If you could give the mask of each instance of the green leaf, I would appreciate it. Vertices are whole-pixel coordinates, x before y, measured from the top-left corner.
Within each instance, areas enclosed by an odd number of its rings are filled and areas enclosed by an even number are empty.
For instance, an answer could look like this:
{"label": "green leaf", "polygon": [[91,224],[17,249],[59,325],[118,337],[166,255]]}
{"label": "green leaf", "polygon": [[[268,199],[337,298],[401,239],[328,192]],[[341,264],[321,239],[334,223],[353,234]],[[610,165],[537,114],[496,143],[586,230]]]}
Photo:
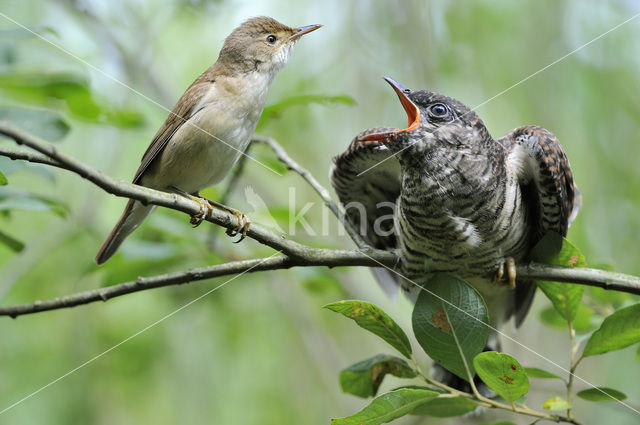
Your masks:
{"label": "green leaf", "polygon": [[[578,249],[560,235],[554,232],[548,232],[532,250],[532,257],[534,261],[548,264],[571,267],[582,267],[586,264],[584,258]],[[536,283],[549,299],[560,315],[567,320],[573,320],[577,312],[584,288],[582,285],[568,284],[556,282],[542,281],[537,281]]]}
{"label": "green leaf", "polygon": [[409,413],[413,415],[427,415],[435,417],[451,417],[460,416],[475,410],[478,406],[473,400],[463,397],[446,397],[440,396],[422,404]]}
{"label": "green leaf", "polygon": [[4,174],[0,170],[0,186],[9,184],[8,183],[8,181]]}
{"label": "green leaf", "polygon": [[526,374],[523,368],[516,359],[509,355],[492,351],[479,353],[474,359],[473,363],[477,374],[487,386],[507,401],[512,404],[519,398],[526,394],[529,390],[529,382]]}
{"label": "green leaf", "polygon": [[0,90],[26,101],[52,107],[56,107],[62,103],[70,114],[79,119],[96,123],[126,127],[137,127],[142,125],[144,121],[143,116],[135,111],[115,107],[106,103],[103,99],[97,99],[91,91],[90,85],[86,78],[73,73],[59,73],[38,72],[34,73],[22,73],[0,74]]}
{"label": "green leaf", "polygon": [[415,305],[412,317],[413,328],[416,338],[429,357],[450,371],[463,379],[468,380],[467,367],[472,377],[474,373],[472,360],[485,347],[488,331],[488,318],[487,309],[483,299],[473,287],[461,280],[446,274],[438,273],[425,285],[426,290],[421,291]]}
{"label": "green leaf", "polygon": [[381,395],[372,400],[372,402],[361,411],[351,416],[343,418],[332,419],[331,425],[376,425],[386,423],[403,416],[410,412],[420,405],[438,396],[440,393],[431,390],[419,389],[402,388]]}
{"label": "green leaf", "polygon": [[8,247],[12,250],[16,252],[21,252],[25,247],[24,243],[14,238],[8,234],[0,230],[0,244],[6,245]]}
{"label": "green leaf", "polygon": [[585,400],[596,402],[600,402],[621,401],[626,399],[627,397],[625,394],[617,390],[605,387],[597,387],[581,391],[576,394],[579,397]]}
{"label": "green leaf", "polygon": [[512,422],[508,421],[496,421],[498,422],[493,422],[485,424],[482,425],[517,425]]}
{"label": "green leaf", "polygon": [[640,304],[635,304],[619,310],[607,317],[603,322],[599,329],[595,331],[587,343],[583,353],[583,357],[587,357],[621,349],[640,341]]}
{"label": "green leaf", "polygon": [[0,211],[16,210],[39,211],[50,211],[61,217],[65,217],[68,212],[68,207],[60,202],[41,195],[32,194],[20,191],[3,190],[0,194]]}
{"label": "green leaf", "polygon": [[[584,304],[579,304],[576,315],[572,322],[573,328],[578,332],[587,332],[592,330],[596,327],[592,322],[593,310]],[[546,325],[557,328],[566,329],[567,325],[567,322],[552,305],[543,309],[540,313],[540,318]]]}
{"label": "green leaf", "polygon": [[60,117],[57,113],[46,110],[29,109],[14,107],[0,107],[0,120],[5,120],[14,124],[24,130],[50,141],[60,140],[69,132],[70,128],[69,124]]}
{"label": "green leaf", "polygon": [[571,407],[567,401],[560,397],[556,396],[545,401],[542,405],[543,409],[551,411],[564,410],[568,409]]}
{"label": "green leaf", "polygon": [[546,379],[557,379],[564,380],[560,376],[539,368],[531,367],[525,367],[524,370],[526,374],[529,378]]}
{"label": "green leaf", "polygon": [[328,96],[326,95],[299,95],[286,98],[279,102],[265,107],[258,125],[258,131],[266,125],[270,121],[280,116],[285,110],[294,106],[303,106],[315,103],[325,105],[333,105],[340,104],[350,106],[356,105],[356,101],[351,96],[345,95]]}
{"label": "green leaf", "polygon": [[341,371],[340,376],[340,386],[343,392],[365,398],[375,395],[385,375],[390,374],[402,378],[414,378],[417,374],[404,360],[394,356],[383,354],[379,354],[354,364]]}
{"label": "green leaf", "polygon": [[380,337],[396,349],[407,358],[411,358],[412,349],[408,337],[396,322],[391,319],[382,309],[375,305],[364,301],[356,300],[347,300],[325,305],[324,308],[334,311],[354,320],[359,326],[371,332]]}

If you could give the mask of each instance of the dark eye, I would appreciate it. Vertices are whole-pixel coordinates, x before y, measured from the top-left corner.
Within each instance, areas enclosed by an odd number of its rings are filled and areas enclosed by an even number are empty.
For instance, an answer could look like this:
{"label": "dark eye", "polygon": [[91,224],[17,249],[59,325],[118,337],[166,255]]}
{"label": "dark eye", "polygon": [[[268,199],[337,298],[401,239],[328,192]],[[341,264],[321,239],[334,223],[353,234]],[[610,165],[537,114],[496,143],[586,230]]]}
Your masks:
{"label": "dark eye", "polygon": [[271,34],[267,36],[266,41],[270,44],[274,44],[276,41],[276,36]]}
{"label": "dark eye", "polygon": [[450,113],[449,108],[445,105],[441,103],[436,103],[429,108],[429,113],[432,117],[437,118],[445,118]]}

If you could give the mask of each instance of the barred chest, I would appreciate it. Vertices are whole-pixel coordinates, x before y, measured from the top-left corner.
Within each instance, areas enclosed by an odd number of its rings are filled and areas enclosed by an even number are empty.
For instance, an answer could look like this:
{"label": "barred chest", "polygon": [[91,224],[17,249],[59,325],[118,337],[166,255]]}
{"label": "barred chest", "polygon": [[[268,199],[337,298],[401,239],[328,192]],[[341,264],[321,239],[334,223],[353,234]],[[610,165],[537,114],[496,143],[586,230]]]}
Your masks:
{"label": "barred chest", "polygon": [[511,173],[502,163],[489,161],[486,157],[471,157],[454,152],[449,155],[437,158],[414,157],[403,161],[423,161],[421,164],[403,164],[402,189],[398,201],[395,221],[404,274],[413,279],[424,279],[436,272],[448,272],[463,278],[491,276],[506,257],[512,257],[517,261],[522,260],[529,249],[527,222],[527,214],[515,173]]}

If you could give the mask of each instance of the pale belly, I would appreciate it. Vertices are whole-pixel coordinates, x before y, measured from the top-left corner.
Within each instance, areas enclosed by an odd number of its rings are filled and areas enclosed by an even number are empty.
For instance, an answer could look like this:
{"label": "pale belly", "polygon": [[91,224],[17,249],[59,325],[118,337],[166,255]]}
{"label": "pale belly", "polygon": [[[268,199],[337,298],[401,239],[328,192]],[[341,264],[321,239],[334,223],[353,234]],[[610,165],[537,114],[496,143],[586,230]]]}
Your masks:
{"label": "pale belly", "polygon": [[145,185],[163,190],[174,187],[188,193],[194,193],[219,182],[226,176],[246,149],[257,123],[260,114],[237,114],[229,110],[222,110],[215,106],[210,106],[201,111],[180,127],[169,142],[154,165],[153,170],[144,179]]}

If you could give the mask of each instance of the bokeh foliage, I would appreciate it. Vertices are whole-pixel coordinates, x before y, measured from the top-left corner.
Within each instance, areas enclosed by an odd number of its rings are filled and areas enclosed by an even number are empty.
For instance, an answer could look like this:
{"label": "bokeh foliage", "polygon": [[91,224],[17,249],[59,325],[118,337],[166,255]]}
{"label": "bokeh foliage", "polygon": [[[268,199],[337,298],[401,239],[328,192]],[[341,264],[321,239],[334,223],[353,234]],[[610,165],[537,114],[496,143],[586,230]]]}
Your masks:
{"label": "bokeh foliage", "polygon": [[[132,2],[0,0],[0,11],[170,109],[187,85],[214,61],[224,36],[245,17],[268,14],[290,25],[322,23],[327,26],[298,43],[290,63],[276,79],[267,102],[274,106],[260,124],[260,133],[278,138],[293,157],[325,183],[331,156],[343,150],[355,132],[374,125],[401,125],[405,119],[395,97],[380,77],[389,74],[410,88],[426,88],[453,96],[474,107],[638,12],[636,3],[566,0],[554,2],[460,1],[327,1],[314,4],[285,2],[196,1]],[[214,423],[235,424],[328,423],[329,418],[353,413],[362,407],[361,400],[340,393],[338,371],[368,355],[386,350],[386,345],[320,307],[340,299],[355,298],[374,302],[392,315],[404,329],[410,329],[411,309],[407,300],[390,301],[376,286],[367,270],[294,270],[241,277],[0,416],[0,423],[52,423]],[[593,266],[607,263],[626,273],[640,275],[638,256],[640,233],[640,118],[640,22],[635,20],[477,109],[494,137],[520,125],[535,124],[551,129],[565,146],[584,199],[583,209],[568,234]],[[156,211],[109,263],[98,269],[91,259],[124,204],[70,173],[0,159],[0,170],[9,182],[0,188],[0,196],[19,203],[0,212],[0,239],[8,237],[16,243],[0,243],[0,297],[3,304],[46,298],[158,273],[270,253],[249,240],[233,246],[220,229],[191,228],[183,215],[169,211]],[[60,148],[115,177],[129,180],[166,111],[0,16],[0,115],[34,131],[43,127]],[[0,321],[0,410],[144,328],[224,280],[136,294],[107,303]],[[330,217],[327,236],[322,236],[322,202],[294,175],[280,177],[249,161],[238,192],[230,199],[233,205],[250,210],[243,188],[251,185],[287,231],[288,186],[295,188],[297,210],[307,202],[315,202],[306,217],[318,235],[306,235],[299,226],[295,238],[316,246],[351,247]],[[563,321],[541,295],[516,338],[566,367],[567,333],[543,326],[537,315],[546,323]],[[635,346],[622,351],[584,359],[579,372],[586,380],[623,391],[632,401],[640,398],[636,380],[621,365],[636,361]],[[582,299],[589,312],[576,312],[587,333],[595,329],[588,324],[629,303],[629,296],[588,288]],[[594,423],[634,423],[636,416],[612,402],[594,407],[579,398],[573,402]],[[559,373],[544,360],[507,342],[503,348],[524,364]],[[556,393],[543,387],[528,403],[538,405]],[[391,376],[382,385],[385,392],[398,385]],[[208,191],[207,196],[220,196],[224,185]],[[269,154],[256,150],[257,158],[269,161]],[[416,418],[397,420],[398,424],[416,423]],[[330,96],[334,102],[316,100]]]}

